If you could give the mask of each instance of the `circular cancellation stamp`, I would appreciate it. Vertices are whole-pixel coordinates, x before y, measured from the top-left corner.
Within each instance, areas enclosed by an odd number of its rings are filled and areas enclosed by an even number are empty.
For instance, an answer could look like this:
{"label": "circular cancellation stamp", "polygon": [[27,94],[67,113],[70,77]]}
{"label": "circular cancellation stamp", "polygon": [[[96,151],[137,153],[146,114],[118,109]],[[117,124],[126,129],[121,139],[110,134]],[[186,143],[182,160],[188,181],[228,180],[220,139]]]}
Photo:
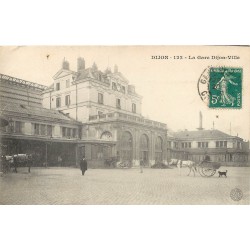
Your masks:
{"label": "circular cancellation stamp", "polygon": [[238,109],[242,108],[242,81],[243,69],[241,68],[228,67],[224,66],[222,67],[218,67],[208,66],[202,73],[198,81],[197,87],[199,95],[203,102],[205,102],[209,108],[217,108]]}
{"label": "circular cancellation stamp", "polygon": [[242,193],[241,189],[237,188],[235,188],[231,190],[230,195],[231,199],[235,201],[240,201],[243,197],[243,191]]}

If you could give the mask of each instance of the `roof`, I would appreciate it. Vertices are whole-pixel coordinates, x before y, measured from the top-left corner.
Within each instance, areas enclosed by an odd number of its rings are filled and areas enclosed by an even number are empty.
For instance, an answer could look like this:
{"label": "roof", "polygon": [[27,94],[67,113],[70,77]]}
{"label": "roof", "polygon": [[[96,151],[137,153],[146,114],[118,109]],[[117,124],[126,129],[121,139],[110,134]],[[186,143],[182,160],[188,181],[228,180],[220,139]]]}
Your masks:
{"label": "roof", "polygon": [[92,73],[92,68],[88,68],[83,70],[82,70],[79,72],[77,77],[76,80],[81,80],[87,78],[94,78],[93,74]]}
{"label": "roof", "polygon": [[223,138],[234,137],[230,135],[218,130],[198,130],[196,131],[187,131],[173,132],[173,136],[178,139],[194,139],[209,138],[213,139],[213,138],[217,139],[219,138]]}
{"label": "roof", "polygon": [[2,74],[0,74],[0,80],[3,81],[8,81],[8,83],[9,83],[24,87],[29,88],[31,87],[38,90],[43,90],[47,89],[47,86],[40,84],[28,81],[14,77]]}
{"label": "roof", "polygon": [[13,115],[13,113],[21,115],[27,116],[33,119],[35,118],[39,118],[39,117],[45,120],[50,120],[53,122],[55,122],[59,120],[61,121],[73,123],[78,124],[79,122],[67,116],[61,112],[60,111],[48,109],[40,107],[36,107],[20,104],[1,102],[0,105],[0,109],[3,115]]}

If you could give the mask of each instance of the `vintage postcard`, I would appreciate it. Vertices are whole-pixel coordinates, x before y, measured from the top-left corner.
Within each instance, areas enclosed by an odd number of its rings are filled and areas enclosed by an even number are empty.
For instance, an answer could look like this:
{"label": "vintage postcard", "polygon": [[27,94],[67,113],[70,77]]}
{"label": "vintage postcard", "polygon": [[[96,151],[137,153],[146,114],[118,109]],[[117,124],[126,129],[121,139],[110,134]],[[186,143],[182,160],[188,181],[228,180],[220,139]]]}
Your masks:
{"label": "vintage postcard", "polygon": [[250,47],[244,46],[77,46],[9,47],[0,47],[0,108],[1,142],[0,204],[21,205],[73,204],[82,205],[250,205],[250,195]]}

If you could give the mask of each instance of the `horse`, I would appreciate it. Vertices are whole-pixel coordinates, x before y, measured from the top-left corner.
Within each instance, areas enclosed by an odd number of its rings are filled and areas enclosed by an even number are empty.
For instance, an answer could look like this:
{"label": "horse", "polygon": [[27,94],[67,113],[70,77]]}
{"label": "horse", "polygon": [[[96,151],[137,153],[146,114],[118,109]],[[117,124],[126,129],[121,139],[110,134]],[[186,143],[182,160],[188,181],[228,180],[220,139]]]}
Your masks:
{"label": "horse", "polygon": [[189,169],[188,177],[190,174],[192,170],[195,177],[195,171],[197,171],[196,167],[196,163],[190,160],[182,161],[183,160],[178,160],[177,163],[177,167],[179,170],[179,175],[181,175],[181,168],[184,167],[188,167]]}
{"label": "horse", "polygon": [[33,161],[32,159],[32,155],[30,154],[14,154],[16,155],[9,156],[5,156],[7,168],[8,167],[10,170],[13,166],[15,172],[17,173],[17,168],[20,167],[25,166],[23,167],[28,167],[28,171],[30,174],[30,169]]}
{"label": "horse", "polygon": [[177,164],[179,160],[177,159],[171,159],[169,163],[170,167],[172,165],[177,165]]}
{"label": "horse", "polygon": [[189,169],[188,177],[190,175],[191,171],[192,171],[195,177],[195,172],[197,171],[196,167],[196,163],[194,161],[189,160],[185,161],[182,161],[182,167],[188,167]]}

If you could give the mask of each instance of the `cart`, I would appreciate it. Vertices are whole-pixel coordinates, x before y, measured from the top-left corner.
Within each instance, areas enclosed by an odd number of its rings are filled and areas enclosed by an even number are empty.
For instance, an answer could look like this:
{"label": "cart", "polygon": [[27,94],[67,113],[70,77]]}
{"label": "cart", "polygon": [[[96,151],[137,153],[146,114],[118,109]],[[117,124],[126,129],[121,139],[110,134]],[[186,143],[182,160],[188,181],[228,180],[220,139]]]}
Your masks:
{"label": "cart", "polygon": [[197,167],[198,169],[199,174],[204,177],[210,177],[214,175],[216,173],[217,169],[219,169],[221,165],[220,163],[216,162],[206,161],[202,161],[204,162],[199,163]]}

